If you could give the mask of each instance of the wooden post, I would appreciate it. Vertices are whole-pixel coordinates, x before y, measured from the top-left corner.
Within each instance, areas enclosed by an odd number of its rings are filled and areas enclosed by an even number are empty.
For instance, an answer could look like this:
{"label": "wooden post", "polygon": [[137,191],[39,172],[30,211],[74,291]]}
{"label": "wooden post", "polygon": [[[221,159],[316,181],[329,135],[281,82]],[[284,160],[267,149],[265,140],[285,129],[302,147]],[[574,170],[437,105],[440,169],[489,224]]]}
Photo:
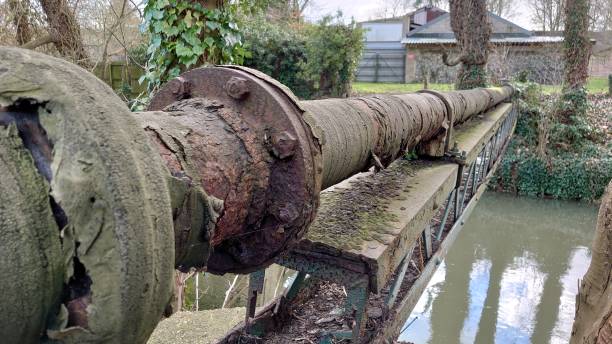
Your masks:
{"label": "wooden post", "polygon": [[427,225],[422,233],[422,240],[424,244],[425,252],[425,256],[428,260],[433,254],[433,251],[431,233],[431,226],[432,225],[428,224]]}
{"label": "wooden post", "polygon": [[377,83],[379,78],[379,55],[377,52],[375,55],[375,71],[374,82]]}

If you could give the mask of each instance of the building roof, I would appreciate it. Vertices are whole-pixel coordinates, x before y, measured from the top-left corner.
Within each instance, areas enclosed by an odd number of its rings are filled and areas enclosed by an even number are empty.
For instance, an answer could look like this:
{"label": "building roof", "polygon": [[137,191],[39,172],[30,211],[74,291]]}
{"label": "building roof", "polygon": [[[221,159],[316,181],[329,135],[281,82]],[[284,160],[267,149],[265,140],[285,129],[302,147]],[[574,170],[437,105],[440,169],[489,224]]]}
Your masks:
{"label": "building roof", "polygon": [[[529,36],[527,37],[507,37],[491,38],[490,42],[494,44],[526,44],[549,43],[558,43],[563,42],[563,37],[559,36]],[[403,44],[411,45],[430,44],[456,44],[456,39],[454,38],[421,37],[416,37],[410,36],[405,38],[400,42]]]}
{"label": "building roof", "polygon": [[[429,37],[450,38],[454,36],[450,23],[450,13],[446,13],[418,28],[409,32],[406,36],[411,37]],[[489,19],[492,27],[492,32],[493,36],[522,36],[526,37],[534,35],[532,32],[495,14],[488,12]]]}
{"label": "building roof", "polygon": [[418,12],[423,11],[427,11],[427,10],[431,11],[444,12],[446,13],[446,11],[438,7],[434,6],[424,6],[400,16],[385,18],[374,19],[360,22],[357,24],[376,23],[402,22],[407,17],[411,17]]}

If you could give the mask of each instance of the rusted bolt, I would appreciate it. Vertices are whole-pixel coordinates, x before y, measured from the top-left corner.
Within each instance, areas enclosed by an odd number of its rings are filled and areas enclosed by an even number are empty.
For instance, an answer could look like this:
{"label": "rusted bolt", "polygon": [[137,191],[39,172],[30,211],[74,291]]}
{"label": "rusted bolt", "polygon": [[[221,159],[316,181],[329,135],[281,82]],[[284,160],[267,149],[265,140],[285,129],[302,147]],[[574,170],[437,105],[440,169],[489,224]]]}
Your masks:
{"label": "rusted bolt", "polygon": [[238,100],[243,99],[248,95],[249,91],[248,81],[246,79],[238,77],[231,77],[227,82],[224,87],[225,90],[229,96],[233,98]]}
{"label": "rusted bolt", "polygon": [[177,100],[185,99],[190,97],[190,85],[189,81],[180,76],[172,80],[172,92],[175,96]]}
{"label": "rusted bolt", "polygon": [[272,152],[276,157],[280,159],[284,159],[290,157],[294,155],[297,144],[297,140],[290,132],[284,131],[279,134],[273,135],[272,140]]}

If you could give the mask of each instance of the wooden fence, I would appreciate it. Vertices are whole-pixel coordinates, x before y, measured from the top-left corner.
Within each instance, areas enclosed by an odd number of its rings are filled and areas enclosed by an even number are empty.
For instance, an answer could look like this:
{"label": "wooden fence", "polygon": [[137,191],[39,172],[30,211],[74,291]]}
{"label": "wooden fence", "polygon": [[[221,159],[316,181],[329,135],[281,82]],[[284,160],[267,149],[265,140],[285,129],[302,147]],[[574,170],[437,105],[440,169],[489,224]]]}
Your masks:
{"label": "wooden fence", "polygon": [[138,79],[144,74],[144,70],[140,66],[133,64],[127,64],[124,62],[112,62],[102,66],[103,65],[97,66],[94,70],[94,74],[110,86],[117,92],[123,94],[129,98],[137,96],[141,93],[146,91],[147,87],[146,83],[140,84]]}

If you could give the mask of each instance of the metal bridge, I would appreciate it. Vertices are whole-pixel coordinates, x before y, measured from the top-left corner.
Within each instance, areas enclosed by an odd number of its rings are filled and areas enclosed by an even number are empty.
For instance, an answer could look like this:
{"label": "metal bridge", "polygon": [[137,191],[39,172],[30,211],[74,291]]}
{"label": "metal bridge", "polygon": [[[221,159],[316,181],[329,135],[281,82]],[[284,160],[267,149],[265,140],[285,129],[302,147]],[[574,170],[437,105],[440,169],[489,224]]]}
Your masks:
{"label": "metal bridge", "polygon": [[[510,86],[449,92],[422,91],[417,93],[300,102],[285,86],[257,71],[231,65],[194,69],[167,83],[153,98],[148,112],[131,113],[117,96],[97,78],[69,63],[27,50],[0,48],[0,240],[0,273],[23,277],[17,281],[0,279],[1,303],[5,312],[0,315],[0,334],[11,343],[35,343],[42,341],[145,343],[163,313],[171,313],[173,269],[250,274],[249,300],[244,323],[230,330],[221,344],[284,335],[298,320],[296,311],[309,302],[339,306],[341,322],[321,321],[324,314],[312,316],[309,326],[320,328],[320,343],[340,341],[387,343],[395,339],[426,285],[462,228],[499,163],[515,126],[517,113],[510,102],[513,90]],[[274,262],[299,272],[290,287],[277,299],[257,310],[257,299],[263,288],[264,269]],[[326,283],[343,292],[338,298],[319,300],[313,290]]]}
{"label": "metal bridge", "polygon": [[[234,328],[218,343],[234,343],[247,333],[265,338],[280,336],[302,319],[292,316],[309,298],[299,297],[301,288],[310,288],[309,279],[324,280],[346,288],[346,297],[341,300],[315,299],[318,303],[336,305],[340,302],[346,313],[340,317],[343,322],[308,322],[308,326],[321,334],[320,343],[332,343],[339,339],[348,339],[356,343],[392,343],[397,338],[425,288],[484,192],[502,157],[513,132],[517,114],[511,103],[503,103],[457,128],[455,134],[456,145],[446,158],[435,160],[399,160],[381,173],[359,175],[323,192],[318,215],[304,239],[288,253],[277,260],[278,264],[299,272],[284,294],[255,312],[254,302],[263,286],[263,271],[251,274],[246,322]],[[381,310],[369,315],[368,306]],[[321,312],[318,319],[329,317],[328,312]],[[335,232],[329,228],[343,228]]]}

